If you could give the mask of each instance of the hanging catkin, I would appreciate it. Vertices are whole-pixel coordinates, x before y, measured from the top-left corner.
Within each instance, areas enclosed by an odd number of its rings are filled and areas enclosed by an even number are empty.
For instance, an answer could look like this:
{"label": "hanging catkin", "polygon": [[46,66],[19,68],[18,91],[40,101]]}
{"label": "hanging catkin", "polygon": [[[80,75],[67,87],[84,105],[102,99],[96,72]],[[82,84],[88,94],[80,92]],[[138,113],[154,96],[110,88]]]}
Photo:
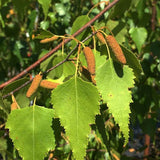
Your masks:
{"label": "hanging catkin", "polygon": [[106,41],[102,33],[98,32],[97,31],[96,35],[98,39],[99,39],[102,44],[106,44]]}
{"label": "hanging catkin", "polygon": [[40,86],[44,88],[51,89],[57,88],[56,87],[60,84],[58,83],[52,82],[47,80],[43,80],[40,82]]}
{"label": "hanging catkin", "polygon": [[31,85],[28,90],[26,95],[28,98],[32,96],[36,91],[37,90],[42,79],[42,75],[40,74],[39,74],[35,76],[31,84]]}
{"label": "hanging catkin", "polygon": [[88,71],[89,71],[91,75],[95,75],[95,58],[93,53],[91,49],[92,48],[86,47],[85,46],[83,50],[87,63]]}
{"label": "hanging catkin", "polygon": [[46,38],[40,41],[40,43],[47,43],[58,39],[59,37],[55,35],[54,36],[50,38]]}
{"label": "hanging catkin", "polygon": [[126,59],[124,55],[120,46],[114,37],[110,35],[109,34],[106,38],[106,40],[108,44],[111,48],[114,54],[118,61],[122,63],[122,64],[126,64]]}

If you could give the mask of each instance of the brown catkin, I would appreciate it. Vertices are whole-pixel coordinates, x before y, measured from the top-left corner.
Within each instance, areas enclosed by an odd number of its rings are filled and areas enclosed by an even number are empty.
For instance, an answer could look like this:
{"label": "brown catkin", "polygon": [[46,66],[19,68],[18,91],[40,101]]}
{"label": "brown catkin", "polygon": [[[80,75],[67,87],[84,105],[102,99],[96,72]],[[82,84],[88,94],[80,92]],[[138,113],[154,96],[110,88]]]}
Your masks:
{"label": "brown catkin", "polygon": [[18,106],[16,102],[13,102],[11,105],[11,111],[19,108],[18,107]]}
{"label": "brown catkin", "polygon": [[95,58],[93,53],[91,49],[92,48],[87,47],[84,47],[83,51],[87,62],[87,66],[89,71],[91,75],[94,75],[95,73]]}
{"label": "brown catkin", "polygon": [[106,38],[106,40],[108,44],[111,48],[112,50],[115,55],[115,56],[119,62],[123,63],[121,64],[126,64],[126,59],[124,55],[120,46],[114,37],[110,35],[109,34]]}
{"label": "brown catkin", "polygon": [[40,86],[44,88],[51,89],[52,89],[56,88],[59,84],[60,83],[56,83],[51,81],[46,80],[42,80],[40,83]]}
{"label": "brown catkin", "polygon": [[12,93],[12,98],[11,111],[16,109],[20,108],[13,94]]}
{"label": "brown catkin", "polygon": [[54,36],[50,38],[46,38],[40,41],[40,43],[47,43],[58,39],[58,36],[54,35]]}
{"label": "brown catkin", "polygon": [[31,85],[28,90],[26,95],[28,98],[32,96],[36,91],[37,90],[42,79],[42,75],[39,74],[35,76],[31,84]]}
{"label": "brown catkin", "polygon": [[99,39],[102,44],[106,44],[106,41],[102,33],[98,32],[97,31],[96,35],[98,39]]}

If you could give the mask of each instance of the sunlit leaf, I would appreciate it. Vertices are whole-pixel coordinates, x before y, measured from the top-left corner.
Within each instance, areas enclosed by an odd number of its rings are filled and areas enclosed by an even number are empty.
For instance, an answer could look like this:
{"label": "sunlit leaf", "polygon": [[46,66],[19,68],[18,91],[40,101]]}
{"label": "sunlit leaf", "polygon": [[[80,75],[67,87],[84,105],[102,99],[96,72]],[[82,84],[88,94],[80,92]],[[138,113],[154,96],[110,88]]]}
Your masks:
{"label": "sunlit leaf", "polygon": [[48,11],[51,1],[52,0],[38,0],[38,2],[42,5],[43,11],[45,15],[46,18]]}
{"label": "sunlit leaf", "polygon": [[20,156],[25,160],[43,160],[49,150],[54,149],[55,145],[55,140],[52,128],[51,129],[53,114],[54,114],[53,110],[38,106],[34,105],[36,106],[28,107],[21,109],[13,110],[9,116],[5,127],[9,129],[9,134],[14,144],[14,145],[19,152]]}
{"label": "sunlit leaf", "polygon": [[120,129],[123,133],[125,138],[125,145],[128,141],[129,127],[129,125],[130,104],[132,101],[131,91],[128,89],[134,86],[134,81],[133,79],[135,78],[132,69],[125,65],[122,69],[121,65],[115,62],[115,63],[110,59],[106,61],[106,63],[101,66],[97,69],[96,76],[97,87],[102,95],[104,102],[106,102],[110,112],[113,116],[117,124],[118,123],[120,127]]}
{"label": "sunlit leaf", "polygon": [[52,103],[54,108],[55,108],[55,115],[59,118],[60,118],[61,125],[64,126],[67,135],[72,148],[73,154],[76,159],[77,160],[82,160],[86,153],[87,142],[88,144],[87,138],[90,132],[90,126],[88,125],[95,123],[95,115],[100,113],[99,112],[99,100],[100,98],[97,89],[90,83],[84,81],[79,78],[75,77],[74,77],[62,84],[52,91],[51,102]]}
{"label": "sunlit leaf", "polygon": [[143,46],[145,42],[147,37],[147,30],[146,29],[141,27],[142,28],[131,28],[129,32],[133,40],[137,47],[139,53],[140,53],[142,46],[142,44]]}

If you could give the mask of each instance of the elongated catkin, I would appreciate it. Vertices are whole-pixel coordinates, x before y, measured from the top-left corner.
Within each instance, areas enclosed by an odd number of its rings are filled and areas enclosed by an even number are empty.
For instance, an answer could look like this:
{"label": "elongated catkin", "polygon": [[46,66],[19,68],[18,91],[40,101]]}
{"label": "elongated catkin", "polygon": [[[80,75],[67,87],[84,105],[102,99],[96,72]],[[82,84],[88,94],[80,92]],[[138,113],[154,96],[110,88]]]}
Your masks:
{"label": "elongated catkin", "polygon": [[46,38],[40,41],[40,43],[47,43],[58,39],[58,36],[54,35],[54,36],[50,38]]}
{"label": "elongated catkin", "polygon": [[121,64],[126,64],[126,59],[124,55],[120,46],[114,37],[110,35],[109,34],[106,38],[106,40],[108,44],[111,48],[112,50],[115,55],[115,56],[119,62],[123,63]]}
{"label": "elongated catkin", "polygon": [[98,32],[97,31],[96,35],[98,39],[99,39],[102,44],[106,44],[106,41],[102,33]]}
{"label": "elongated catkin", "polygon": [[92,48],[86,47],[85,46],[83,50],[87,63],[88,70],[92,76],[93,75],[95,74],[95,58],[93,53],[91,49]]}
{"label": "elongated catkin", "polygon": [[39,74],[35,76],[31,84],[31,85],[28,90],[26,94],[26,95],[28,98],[32,96],[36,91],[37,90],[42,79],[42,75]]}
{"label": "elongated catkin", "polygon": [[58,83],[52,82],[47,80],[43,80],[40,82],[40,86],[44,88],[51,89],[57,88],[56,87],[60,84]]}

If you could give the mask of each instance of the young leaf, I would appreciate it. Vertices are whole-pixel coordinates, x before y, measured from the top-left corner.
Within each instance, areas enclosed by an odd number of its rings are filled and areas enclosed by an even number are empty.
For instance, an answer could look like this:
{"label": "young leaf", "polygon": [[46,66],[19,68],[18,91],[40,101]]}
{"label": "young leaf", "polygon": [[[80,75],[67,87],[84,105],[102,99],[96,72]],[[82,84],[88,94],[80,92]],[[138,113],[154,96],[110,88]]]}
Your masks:
{"label": "young leaf", "polygon": [[148,33],[146,29],[142,27],[138,28],[131,28],[129,32],[131,36],[137,47],[139,54],[141,51],[142,45],[145,43],[147,36]]}
{"label": "young leaf", "polygon": [[48,10],[51,2],[51,0],[38,0],[38,1],[42,6],[45,17],[47,17]]}
{"label": "young leaf", "polygon": [[103,100],[107,103],[107,105],[109,108],[110,113],[112,113],[117,124],[118,123],[120,127],[120,129],[123,133],[125,138],[125,144],[127,143],[129,130],[128,128],[129,120],[130,106],[129,106],[132,101],[132,98],[131,93],[128,89],[134,86],[134,75],[131,69],[127,66],[123,66],[123,69],[121,65],[117,63],[113,63],[113,61],[112,60],[108,60],[108,61],[97,69],[96,76],[97,87],[102,95]]}
{"label": "young leaf", "polygon": [[55,108],[55,115],[59,118],[62,125],[65,128],[66,134],[69,138],[74,157],[78,160],[82,160],[84,158],[87,145],[88,141],[87,142],[87,137],[90,132],[90,126],[88,125],[95,123],[95,115],[100,113],[99,112],[99,95],[97,89],[90,83],[84,81],[79,78],[75,77],[76,78],[72,78],[56,88],[52,91],[51,102],[52,103],[54,108]]}
{"label": "young leaf", "polygon": [[49,31],[41,29],[39,31],[40,33],[34,38],[37,39],[41,39],[50,38],[54,36],[54,34]]}
{"label": "young leaf", "polygon": [[[41,71],[45,72],[45,71],[53,66],[52,63],[52,62],[56,56],[54,53],[52,56],[51,56],[43,62],[40,64],[40,67]],[[43,56],[49,52],[49,50],[43,50],[39,56],[39,59],[43,57]]]}
{"label": "young leaf", "polygon": [[[86,15],[81,15],[83,16],[79,16],[74,22],[72,27],[71,34],[75,33],[75,32],[88,22],[90,20],[88,16]],[[84,31],[79,35],[75,38],[79,40],[81,41],[85,38],[86,38],[89,33],[90,35],[90,28],[88,28],[88,29]],[[72,45],[73,47],[77,44],[76,43],[75,41],[72,41]],[[86,41],[85,44],[87,45],[91,40],[92,39],[90,39]]]}
{"label": "young leaf", "polygon": [[138,81],[139,77],[140,79],[141,74],[143,71],[142,67],[137,57],[129,50],[124,46],[122,44],[121,47],[125,56],[127,63],[128,64],[130,68],[132,68],[135,75]]}
{"label": "young leaf", "polygon": [[21,157],[26,160],[43,160],[45,156],[49,150],[54,149],[55,145],[55,139],[54,137],[52,127],[51,129],[53,114],[54,114],[53,110],[38,106],[31,106],[33,107],[28,107],[21,109],[13,110],[9,116],[5,127],[9,129],[10,136],[17,150],[18,150]]}

